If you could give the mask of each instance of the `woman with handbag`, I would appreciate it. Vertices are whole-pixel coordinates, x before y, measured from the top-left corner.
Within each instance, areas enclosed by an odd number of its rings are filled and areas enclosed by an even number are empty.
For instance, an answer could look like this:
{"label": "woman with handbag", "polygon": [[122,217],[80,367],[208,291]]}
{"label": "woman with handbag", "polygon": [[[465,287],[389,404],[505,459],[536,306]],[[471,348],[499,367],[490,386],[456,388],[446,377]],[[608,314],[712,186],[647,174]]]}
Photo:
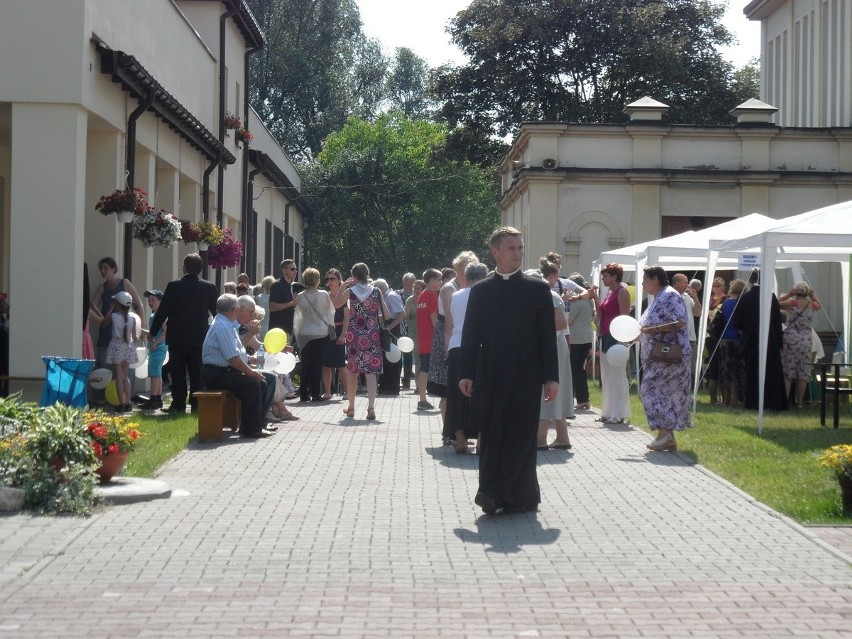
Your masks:
{"label": "woman with handbag", "polygon": [[302,282],[306,288],[296,298],[296,308],[294,316],[294,333],[300,350],[301,372],[301,382],[299,388],[300,402],[315,401],[322,401],[322,370],[323,360],[329,341],[330,332],[334,327],[334,307],[326,290],[319,290],[320,274],[316,268],[306,268],[302,274]]}
{"label": "woman with handbag", "polygon": [[374,405],[377,392],[377,376],[383,371],[383,353],[380,339],[381,317],[389,317],[389,312],[378,289],[369,284],[369,267],[363,263],[356,263],[351,270],[351,277],[344,282],[334,299],[334,306],[340,308],[348,302],[350,307],[349,321],[346,332],[347,378],[347,392],[348,406],[343,412],[348,417],[354,417],[357,381],[359,374],[365,375],[368,397],[368,408],[366,416],[368,420],[376,420]]}
{"label": "woman with handbag", "polygon": [[670,286],[666,272],[660,266],[649,266],[644,269],[643,288],[654,300],[640,318],[642,371],[640,387],[640,395],[650,428],[658,431],[658,437],[646,447],[653,451],[678,450],[674,432],[693,426],[690,419],[690,363],[691,347],[687,327],[688,317],[685,304],[680,293]]}

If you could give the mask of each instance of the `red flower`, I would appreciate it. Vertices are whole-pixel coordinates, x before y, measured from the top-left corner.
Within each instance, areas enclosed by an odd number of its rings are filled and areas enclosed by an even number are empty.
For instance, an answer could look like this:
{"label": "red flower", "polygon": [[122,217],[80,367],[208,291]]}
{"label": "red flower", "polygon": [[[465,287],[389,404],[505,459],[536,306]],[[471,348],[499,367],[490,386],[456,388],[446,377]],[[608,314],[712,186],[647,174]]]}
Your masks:
{"label": "red flower", "polygon": [[120,450],[118,445],[113,443],[114,444],[109,444],[108,448],[107,449],[109,454],[113,455],[118,453]]}
{"label": "red flower", "polygon": [[92,447],[94,452],[96,456],[100,457],[103,453],[103,449],[100,443],[96,441],[92,441]]}
{"label": "red flower", "polygon": [[139,437],[139,433],[137,430],[133,429],[129,431],[129,435],[130,439],[135,441]]}

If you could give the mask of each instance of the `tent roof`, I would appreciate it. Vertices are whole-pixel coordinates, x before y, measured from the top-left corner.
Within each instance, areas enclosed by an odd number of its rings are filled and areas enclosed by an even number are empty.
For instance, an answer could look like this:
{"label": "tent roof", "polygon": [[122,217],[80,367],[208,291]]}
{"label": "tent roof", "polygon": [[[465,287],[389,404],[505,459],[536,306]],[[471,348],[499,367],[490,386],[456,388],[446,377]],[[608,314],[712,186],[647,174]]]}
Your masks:
{"label": "tent roof", "polygon": [[739,238],[711,241],[710,248],[721,252],[758,250],[762,247],[769,249],[774,248],[780,257],[790,259],[792,254],[801,255],[801,261],[824,259],[827,254],[849,254],[852,250],[852,201],[848,201],[780,220],[772,227],[763,232],[759,231],[747,236],[743,235]]}

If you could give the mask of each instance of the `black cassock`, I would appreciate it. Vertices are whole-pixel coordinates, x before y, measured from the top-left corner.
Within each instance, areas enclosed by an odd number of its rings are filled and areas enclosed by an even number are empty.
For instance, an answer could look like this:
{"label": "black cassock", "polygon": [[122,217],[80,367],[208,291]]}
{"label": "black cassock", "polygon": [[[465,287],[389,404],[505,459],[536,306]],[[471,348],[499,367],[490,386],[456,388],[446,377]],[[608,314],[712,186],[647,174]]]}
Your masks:
{"label": "black cassock", "polygon": [[549,287],[545,282],[525,275],[518,271],[507,279],[497,273],[472,287],[464,321],[459,366],[460,379],[473,379],[473,401],[480,434],[480,469],[479,490],[493,499],[497,507],[531,509],[541,503],[536,471],[537,435],[542,386],[547,381],[558,381],[558,358],[555,339],[554,308]]}
{"label": "black cassock", "polygon": [[[741,296],[732,316],[731,323],[743,333],[746,376],[746,385],[744,399],[744,408],[755,410],[759,408],[759,354],[760,288],[756,285]],[[783,344],[782,318],[778,301],[773,293],[771,300],[765,381],[764,410],[786,410],[788,406],[780,352]]]}

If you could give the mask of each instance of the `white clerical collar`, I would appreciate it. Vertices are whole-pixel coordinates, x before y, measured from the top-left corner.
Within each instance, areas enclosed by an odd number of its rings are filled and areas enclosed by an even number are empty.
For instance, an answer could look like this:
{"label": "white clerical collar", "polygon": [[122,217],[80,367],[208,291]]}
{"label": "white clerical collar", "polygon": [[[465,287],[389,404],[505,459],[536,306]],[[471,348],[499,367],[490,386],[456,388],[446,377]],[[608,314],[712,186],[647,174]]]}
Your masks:
{"label": "white clerical collar", "polygon": [[505,274],[500,272],[495,269],[495,273],[501,277],[505,280],[509,279],[520,271],[520,267],[514,271],[508,274]]}

